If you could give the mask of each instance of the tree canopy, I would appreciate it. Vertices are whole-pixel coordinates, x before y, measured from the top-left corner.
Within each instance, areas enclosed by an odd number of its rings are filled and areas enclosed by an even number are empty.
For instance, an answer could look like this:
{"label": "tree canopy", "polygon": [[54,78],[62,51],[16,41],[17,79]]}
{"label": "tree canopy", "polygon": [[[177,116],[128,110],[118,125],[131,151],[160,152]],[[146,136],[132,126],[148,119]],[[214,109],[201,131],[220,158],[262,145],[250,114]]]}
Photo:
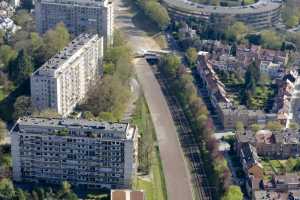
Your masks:
{"label": "tree canopy", "polygon": [[9,75],[10,79],[16,83],[16,84],[20,84],[21,83],[30,77],[31,74],[34,70],[33,64],[30,56],[23,50],[24,49],[20,50],[15,60],[11,61],[9,65]]}
{"label": "tree canopy", "polygon": [[242,194],[241,190],[239,186],[231,185],[233,186],[230,186],[228,190],[222,198],[222,200],[243,200],[243,192]]}

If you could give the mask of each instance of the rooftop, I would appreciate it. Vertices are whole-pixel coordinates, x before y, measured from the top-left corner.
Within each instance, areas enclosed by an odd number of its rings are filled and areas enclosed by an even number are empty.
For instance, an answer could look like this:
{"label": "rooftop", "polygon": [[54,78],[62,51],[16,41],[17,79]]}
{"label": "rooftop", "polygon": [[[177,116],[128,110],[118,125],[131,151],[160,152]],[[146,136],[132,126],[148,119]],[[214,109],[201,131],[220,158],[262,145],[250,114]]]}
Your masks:
{"label": "rooftop", "polygon": [[54,76],[55,72],[59,70],[68,60],[69,59],[74,56],[75,58],[75,54],[91,40],[97,38],[97,35],[93,34],[89,34],[85,33],[80,35],[70,42],[67,47],[66,47],[61,51],[50,59],[37,70],[33,73],[36,75],[50,75]]}
{"label": "rooftop", "polygon": [[125,190],[111,190],[111,200],[143,200],[145,199],[144,194],[144,192],[142,191]]}
{"label": "rooftop", "polygon": [[44,3],[62,4],[68,4],[77,5],[94,6],[101,7],[107,2],[109,1],[107,0],[38,0],[39,2]]}
{"label": "rooftop", "polygon": [[300,132],[289,129],[284,129],[286,130],[271,132],[273,131],[267,130],[261,130],[257,132],[256,133],[250,130],[246,130],[245,132],[240,134],[236,134],[236,136],[239,142],[244,143],[249,143],[253,144],[257,143],[272,144],[280,143],[285,144],[296,144],[300,143]]}
{"label": "rooftop", "polygon": [[257,3],[246,6],[240,6],[230,7],[218,6],[206,5],[198,3],[196,3],[186,0],[163,0],[169,7],[180,10],[184,12],[188,12],[194,14],[208,14],[212,13],[217,14],[231,14],[231,15],[256,13],[267,12],[274,10],[280,7],[281,5],[281,1],[267,0],[259,0]]}
{"label": "rooftop", "polygon": [[[67,130],[65,131],[74,130],[78,130],[76,129],[84,130],[85,134],[90,133],[94,133],[98,134],[105,132],[110,132],[117,133],[123,135],[123,138],[131,139],[134,136],[135,128],[130,126],[128,123],[115,123],[105,122],[91,121],[80,119],[67,119],[53,118],[51,119],[45,118],[23,117],[18,120],[16,124],[12,130],[12,132],[18,132],[18,131],[22,132],[35,133],[32,128],[36,128],[40,130],[45,130],[45,134],[52,133],[54,129],[56,131]],[[43,131],[38,131],[37,134],[42,134]],[[82,136],[87,136],[85,135],[79,135]]]}

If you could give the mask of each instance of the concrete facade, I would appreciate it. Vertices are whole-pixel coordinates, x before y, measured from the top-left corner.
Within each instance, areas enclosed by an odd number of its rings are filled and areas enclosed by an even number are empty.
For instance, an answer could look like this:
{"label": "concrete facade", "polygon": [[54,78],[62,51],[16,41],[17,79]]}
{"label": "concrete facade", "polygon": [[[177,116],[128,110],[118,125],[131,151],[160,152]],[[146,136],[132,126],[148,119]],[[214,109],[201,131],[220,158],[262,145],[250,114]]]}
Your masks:
{"label": "concrete facade", "polygon": [[33,106],[38,110],[50,109],[55,111],[65,117],[71,113],[77,104],[83,100],[89,90],[101,75],[103,52],[103,39],[98,37],[97,35],[87,34],[82,34],[76,38],[63,50],[48,61],[31,75],[31,97]]}
{"label": "concrete facade", "polygon": [[283,3],[279,0],[260,0],[256,3],[251,5],[245,6],[238,6],[230,7],[207,5],[193,2],[189,0],[163,0],[164,3],[168,10],[174,18],[181,18],[188,19],[193,18],[208,22],[212,17],[216,19],[226,19],[226,17],[232,17],[237,21],[241,21],[252,28],[261,29],[273,26],[280,21],[280,11]]}
{"label": "concrete facade", "polygon": [[37,31],[42,34],[48,30],[54,28],[58,23],[63,22],[68,29],[70,33],[74,35],[78,35],[85,32],[98,33],[99,35],[104,37],[105,45],[111,45],[113,41],[113,29],[114,25],[113,22],[114,18],[113,9],[113,3],[107,0],[37,0],[35,6],[36,21]]}
{"label": "concrete facade", "polygon": [[29,182],[55,184],[61,184],[62,181],[69,181],[73,186],[84,187],[92,189],[107,188],[128,188],[136,171],[137,160],[138,136],[137,128],[128,124],[118,123],[99,122],[83,120],[63,119],[32,118],[28,117],[19,119],[11,131],[12,139],[13,179],[18,182],[22,181]]}

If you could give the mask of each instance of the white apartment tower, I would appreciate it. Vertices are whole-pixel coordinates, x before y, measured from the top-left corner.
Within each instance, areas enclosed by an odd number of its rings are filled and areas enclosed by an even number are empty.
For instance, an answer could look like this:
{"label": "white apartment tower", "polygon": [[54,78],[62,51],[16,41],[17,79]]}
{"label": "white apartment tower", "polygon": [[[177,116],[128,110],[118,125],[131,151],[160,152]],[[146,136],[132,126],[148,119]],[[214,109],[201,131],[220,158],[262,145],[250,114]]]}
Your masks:
{"label": "white apartment tower", "polygon": [[13,180],[19,182],[33,182],[41,184],[60,184],[64,181],[70,182],[73,186],[83,188],[93,189],[108,188],[129,188],[132,178],[136,173],[137,158],[138,132],[136,127],[126,123],[114,123],[69,119],[54,119],[25,117],[18,120],[11,131],[11,148],[13,168]]}
{"label": "white apartment tower", "polygon": [[31,79],[31,95],[32,105],[38,110],[50,109],[55,111],[65,117],[72,112],[76,105],[83,100],[89,90],[101,75],[102,62],[103,56],[103,39],[98,37],[98,35],[88,34],[81,34],[59,53],[46,62],[46,63],[32,74]]}
{"label": "white apartment tower", "polygon": [[37,0],[35,4],[36,24],[38,33],[44,33],[48,30],[54,28],[58,23],[63,22],[68,29],[71,34],[76,35],[86,32],[98,33],[99,35],[104,37],[105,43],[107,45],[111,45],[113,41],[113,28],[114,26],[113,21],[114,17],[113,12],[113,3],[108,0]]}

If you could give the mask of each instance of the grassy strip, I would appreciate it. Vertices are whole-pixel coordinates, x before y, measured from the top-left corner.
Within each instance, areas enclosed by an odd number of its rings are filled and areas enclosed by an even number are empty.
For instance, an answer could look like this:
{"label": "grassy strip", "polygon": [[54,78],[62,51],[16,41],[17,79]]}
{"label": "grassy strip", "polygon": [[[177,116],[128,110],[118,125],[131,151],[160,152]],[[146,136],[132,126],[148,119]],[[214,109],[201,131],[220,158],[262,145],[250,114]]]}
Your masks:
{"label": "grassy strip", "polygon": [[[136,177],[133,184],[134,189],[144,190],[146,194],[146,200],[167,200],[167,195],[164,176],[161,162],[159,154],[159,150],[157,146],[151,149],[150,156],[149,155],[150,162],[149,170],[149,175],[145,177]],[[145,146],[151,144],[154,146],[155,141],[156,141],[154,128],[148,108],[144,97],[140,97],[137,103],[136,110],[132,122],[138,126],[141,137],[140,140],[140,144],[139,148],[144,148],[141,146]],[[144,159],[139,162],[145,162]],[[139,163],[142,164],[144,163]]]}

